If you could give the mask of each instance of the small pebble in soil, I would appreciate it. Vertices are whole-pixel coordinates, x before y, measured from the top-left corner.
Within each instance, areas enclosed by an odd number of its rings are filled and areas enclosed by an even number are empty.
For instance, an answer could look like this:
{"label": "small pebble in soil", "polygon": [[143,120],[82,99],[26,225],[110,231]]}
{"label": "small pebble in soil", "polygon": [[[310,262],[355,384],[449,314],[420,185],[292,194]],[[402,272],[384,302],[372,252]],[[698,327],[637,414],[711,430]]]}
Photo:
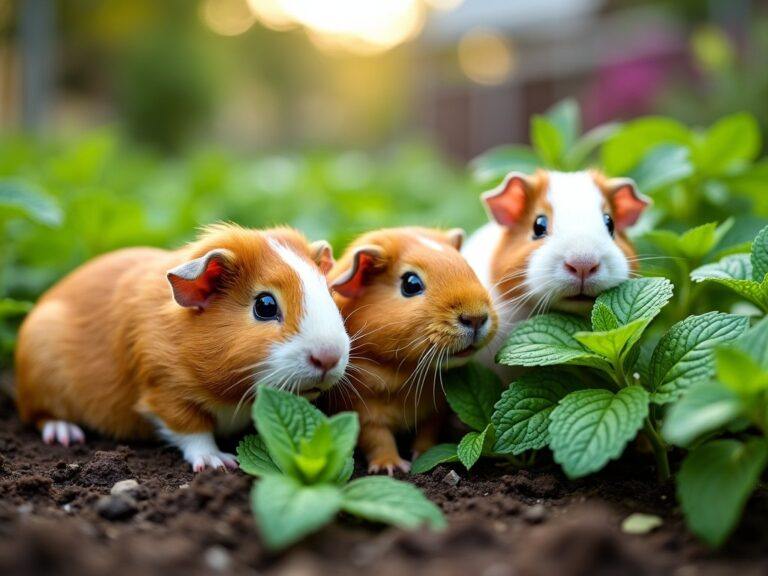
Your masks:
{"label": "small pebble in soil", "polygon": [[621,525],[622,532],[629,534],[635,534],[640,535],[649,533],[661,526],[664,522],[659,516],[640,513],[633,513],[624,519]]}
{"label": "small pebble in soil", "polygon": [[457,486],[461,479],[459,475],[453,470],[450,470],[443,479],[443,482],[452,486]]}
{"label": "small pebble in soil", "polygon": [[125,493],[132,495],[138,490],[139,484],[135,479],[125,479],[115,483],[110,490],[110,495],[117,495]]}
{"label": "small pebble in soil", "polygon": [[523,519],[528,522],[532,524],[537,524],[543,522],[546,518],[547,514],[547,510],[543,504],[538,503],[525,509],[522,515]]}
{"label": "small pebble in soil", "polygon": [[96,502],[96,510],[99,515],[107,520],[115,521],[128,519],[134,515],[138,510],[135,500],[125,494],[103,496]]}
{"label": "small pebble in soil", "polygon": [[216,572],[224,572],[230,569],[232,562],[230,553],[224,548],[220,546],[212,546],[205,551],[204,558],[207,567]]}

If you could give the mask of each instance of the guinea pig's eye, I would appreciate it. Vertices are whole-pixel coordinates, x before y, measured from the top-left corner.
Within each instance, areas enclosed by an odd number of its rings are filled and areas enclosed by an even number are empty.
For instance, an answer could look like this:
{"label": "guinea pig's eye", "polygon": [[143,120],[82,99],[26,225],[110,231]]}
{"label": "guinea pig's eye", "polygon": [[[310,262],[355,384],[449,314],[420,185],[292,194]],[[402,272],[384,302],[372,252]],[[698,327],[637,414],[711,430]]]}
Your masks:
{"label": "guinea pig's eye", "polygon": [[604,214],[603,216],[604,222],[609,233],[612,237],[614,235],[615,225],[612,217],[608,214]]}
{"label": "guinea pig's eye", "polygon": [[415,272],[406,272],[401,278],[401,292],[403,296],[410,297],[418,295],[424,292],[425,288],[424,282],[422,280]]}
{"label": "guinea pig's eye", "polygon": [[545,236],[547,232],[548,222],[547,216],[542,214],[536,217],[533,226],[533,239],[539,239]]}
{"label": "guinea pig's eye", "polygon": [[256,296],[253,308],[253,313],[255,318],[260,321],[267,321],[279,319],[280,310],[275,298],[271,293],[263,292]]}

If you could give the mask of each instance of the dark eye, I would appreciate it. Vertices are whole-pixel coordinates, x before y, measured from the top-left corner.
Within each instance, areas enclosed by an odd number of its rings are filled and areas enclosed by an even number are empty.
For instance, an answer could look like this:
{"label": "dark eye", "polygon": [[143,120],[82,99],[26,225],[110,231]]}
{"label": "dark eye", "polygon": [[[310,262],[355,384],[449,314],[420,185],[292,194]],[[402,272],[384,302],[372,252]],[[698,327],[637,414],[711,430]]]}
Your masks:
{"label": "dark eye", "polygon": [[276,300],[272,294],[264,292],[256,296],[253,308],[253,313],[255,318],[260,321],[268,321],[278,319],[280,311]]}
{"label": "dark eye", "polygon": [[408,272],[402,276],[401,283],[401,293],[406,297],[410,297],[415,296],[424,292],[425,288],[423,281],[416,273]]}
{"label": "dark eye", "polygon": [[533,239],[539,239],[545,236],[547,232],[548,223],[548,219],[546,215],[540,215],[536,217],[533,226]]}
{"label": "dark eye", "polygon": [[614,231],[615,227],[613,219],[609,214],[604,214],[603,216],[604,222],[609,233],[612,237],[614,235]]}

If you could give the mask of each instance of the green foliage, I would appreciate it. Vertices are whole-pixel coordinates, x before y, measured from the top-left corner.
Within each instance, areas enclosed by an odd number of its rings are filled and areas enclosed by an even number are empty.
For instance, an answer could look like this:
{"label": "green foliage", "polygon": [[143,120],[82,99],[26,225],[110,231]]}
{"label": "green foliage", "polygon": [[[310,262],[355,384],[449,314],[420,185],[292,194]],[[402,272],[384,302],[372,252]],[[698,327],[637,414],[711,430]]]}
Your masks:
{"label": "green foliage", "polygon": [[359,431],[358,417],[355,413],[341,413],[329,418],[303,398],[261,386],[252,413],[259,434],[243,438],[237,450],[241,468],[246,472],[262,478],[254,486],[252,496],[253,510],[265,542],[270,548],[279,549],[289,545],[329,523],[341,511],[372,521],[389,523],[406,528],[416,528],[423,525],[438,529],[446,525],[441,512],[415,486],[386,477],[364,478],[349,482],[354,466],[352,458]]}

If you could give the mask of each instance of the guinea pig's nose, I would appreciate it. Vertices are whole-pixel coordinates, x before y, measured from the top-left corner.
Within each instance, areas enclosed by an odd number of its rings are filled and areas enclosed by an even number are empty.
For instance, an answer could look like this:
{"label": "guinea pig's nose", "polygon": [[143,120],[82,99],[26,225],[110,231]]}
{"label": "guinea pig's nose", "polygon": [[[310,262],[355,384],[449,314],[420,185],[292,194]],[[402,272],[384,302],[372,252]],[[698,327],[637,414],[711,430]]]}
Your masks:
{"label": "guinea pig's nose", "polygon": [[479,331],[482,326],[487,322],[488,318],[488,314],[486,313],[472,315],[470,314],[463,314],[463,313],[459,315],[459,322],[464,326],[471,328],[475,333]]}
{"label": "guinea pig's nose", "polygon": [[596,274],[599,269],[600,265],[598,260],[591,258],[575,258],[564,261],[564,267],[568,273],[583,281]]}
{"label": "guinea pig's nose", "polygon": [[340,355],[334,352],[326,351],[317,351],[310,354],[309,359],[310,364],[316,368],[323,371],[325,373],[337,366],[340,360]]}

